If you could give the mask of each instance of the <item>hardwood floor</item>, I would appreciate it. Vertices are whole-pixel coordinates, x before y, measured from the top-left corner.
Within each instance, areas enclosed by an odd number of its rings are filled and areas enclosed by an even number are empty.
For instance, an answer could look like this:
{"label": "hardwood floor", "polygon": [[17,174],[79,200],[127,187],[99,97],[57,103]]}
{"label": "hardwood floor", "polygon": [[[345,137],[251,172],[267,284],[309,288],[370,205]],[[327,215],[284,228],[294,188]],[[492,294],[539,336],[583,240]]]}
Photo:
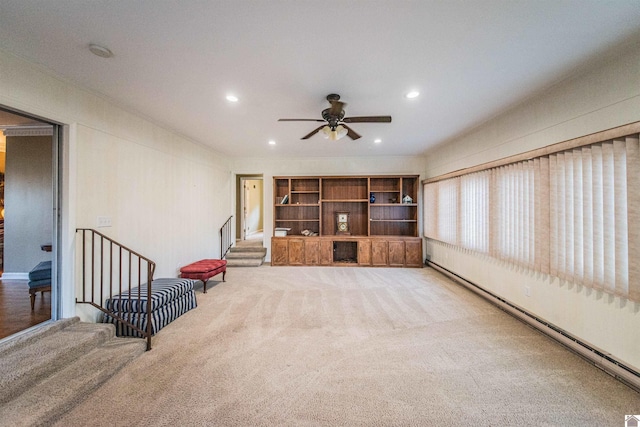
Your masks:
{"label": "hardwood floor", "polygon": [[50,319],[51,317],[51,292],[39,293],[36,296],[34,311],[31,311],[30,303],[29,288],[26,280],[6,280],[0,282],[0,339],[4,338],[8,336]]}

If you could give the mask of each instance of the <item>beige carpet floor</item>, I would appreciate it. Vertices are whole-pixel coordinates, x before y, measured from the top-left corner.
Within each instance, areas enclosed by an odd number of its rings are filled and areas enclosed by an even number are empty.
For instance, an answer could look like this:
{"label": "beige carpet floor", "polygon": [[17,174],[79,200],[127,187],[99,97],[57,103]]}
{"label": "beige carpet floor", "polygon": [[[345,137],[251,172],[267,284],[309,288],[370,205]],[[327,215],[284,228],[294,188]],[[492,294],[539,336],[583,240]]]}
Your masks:
{"label": "beige carpet floor", "polygon": [[227,273],[227,281],[211,287],[206,295],[198,291],[198,307],[163,329],[154,339],[153,350],[139,357],[59,421],[58,426],[175,426],[179,425],[222,426],[578,426],[623,426],[625,414],[640,414],[640,395],[549,339],[430,269],[326,268],[264,267],[256,268],[232,268]]}

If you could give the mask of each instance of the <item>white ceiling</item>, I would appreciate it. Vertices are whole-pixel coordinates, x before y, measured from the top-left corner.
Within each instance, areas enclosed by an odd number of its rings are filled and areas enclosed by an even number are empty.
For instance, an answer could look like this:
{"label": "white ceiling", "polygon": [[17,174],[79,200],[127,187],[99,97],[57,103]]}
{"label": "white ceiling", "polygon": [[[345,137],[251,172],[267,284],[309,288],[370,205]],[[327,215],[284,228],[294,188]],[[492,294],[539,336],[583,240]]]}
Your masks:
{"label": "white ceiling", "polygon": [[[128,109],[228,155],[260,157],[279,156],[365,156],[422,155],[429,148],[452,139],[624,45],[640,39],[640,0],[440,0],[405,1],[345,0],[197,0],[0,0],[0,47],[45,67],[55,74],[105,96]],[[392,124],[362,123],[350,126],[363,137],[355,142],[345,138],[336,143],[324,139],[319,134],[304,142],[299,139],[319,125],[312,122],[277,122],[278,118],[320,118],[321,111],[329,105],[324,98],[330,93],[338,93],[346,103],[347,116],[392,115]],[[115,57],[105,60],[88,52],[90,42],[105,46],[113,51]],[[402,96],[412,88],[421,91],[421,97],[409,101]],[[234,105],[224,99],[231,92],[241,99]],[[269,147],[270,138],[278,144]]]}

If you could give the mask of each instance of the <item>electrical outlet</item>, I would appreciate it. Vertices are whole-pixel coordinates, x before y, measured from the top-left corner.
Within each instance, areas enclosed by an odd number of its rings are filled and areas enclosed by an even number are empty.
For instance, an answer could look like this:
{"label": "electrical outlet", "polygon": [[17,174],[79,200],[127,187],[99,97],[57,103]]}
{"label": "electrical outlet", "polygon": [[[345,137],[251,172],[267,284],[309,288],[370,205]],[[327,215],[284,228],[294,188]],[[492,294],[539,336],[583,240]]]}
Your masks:
{"label": "electrical outlet", "polygon": [[107,216],[98,216],[97,219],[97,227],[111,227],[112,225],[111,217]]}
{"label": "electrical outlet", "polygon": [[525,286],[524,288],[524,292],[525,296],[530,297],[531,295],[531,291],[529,286]]}

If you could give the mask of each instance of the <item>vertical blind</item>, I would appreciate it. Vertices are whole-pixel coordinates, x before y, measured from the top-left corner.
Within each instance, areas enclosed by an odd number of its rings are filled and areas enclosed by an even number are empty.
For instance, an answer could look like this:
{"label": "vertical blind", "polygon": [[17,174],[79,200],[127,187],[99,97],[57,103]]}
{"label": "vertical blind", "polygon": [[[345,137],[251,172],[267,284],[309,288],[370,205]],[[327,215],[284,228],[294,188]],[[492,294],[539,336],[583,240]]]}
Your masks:
{"label": "vertical blind", "polygon": [[640,302],[640,150],[638,133],[628,136],[590,144],[449,178],[430,180],[424,184],[424,231],[425,237],[481,253],[539,272]]}
{"label": "vertical blind", "polygon": [[489,206],[488,202],[489,188],[489,174],[485,171],[466,175],[460,177],[460,203],[461,207],[460,220],[460,243],[462,247],[481,252],[488,252],[489,232],[488,224],[489,214]]}

